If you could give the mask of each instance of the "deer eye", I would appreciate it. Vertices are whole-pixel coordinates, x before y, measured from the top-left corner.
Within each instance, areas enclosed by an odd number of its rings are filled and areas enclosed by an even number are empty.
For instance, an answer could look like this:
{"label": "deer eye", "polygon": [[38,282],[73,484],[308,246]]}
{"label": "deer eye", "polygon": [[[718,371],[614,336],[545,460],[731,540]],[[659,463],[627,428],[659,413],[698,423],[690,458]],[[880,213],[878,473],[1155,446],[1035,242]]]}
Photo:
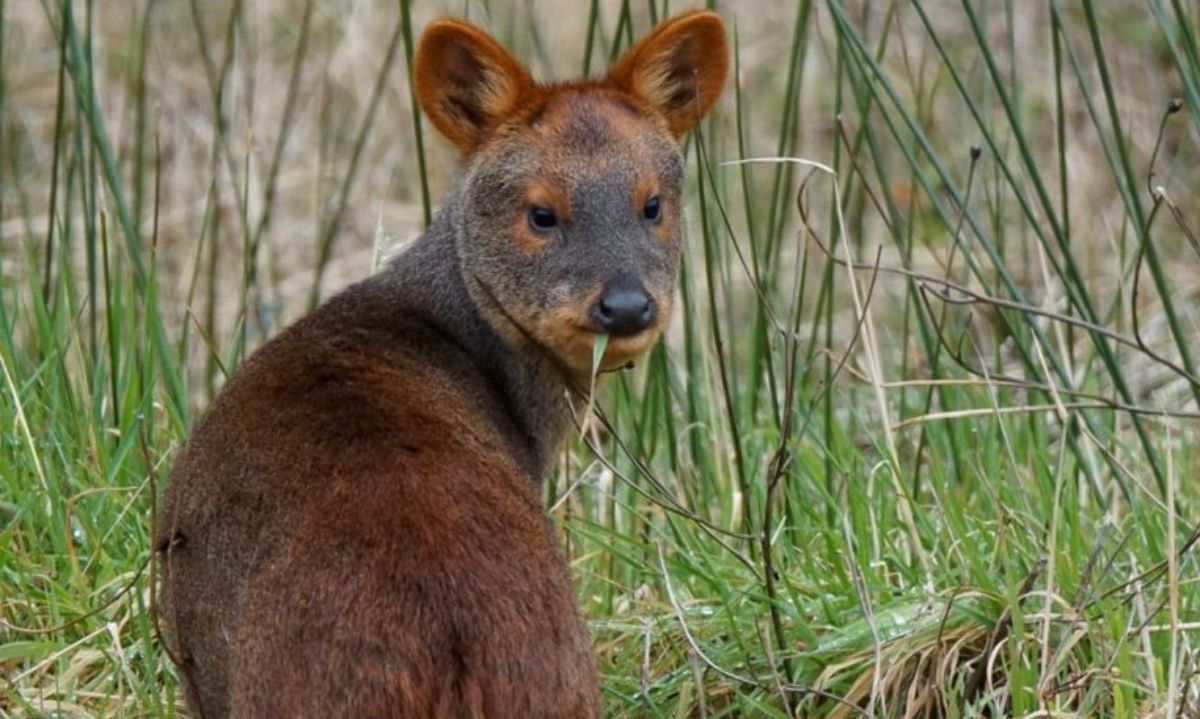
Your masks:
{"label": "deer eye", "polygon": [[657,195],[646,200],[643,210],[644,219],[653,223],[658,223],[662,218],[662,214],[661,201]]}
{"label": "deer eye", "polygon": [[538,205],[533,205],[528,212],[529,224],[535,231],[542,232],[547,232],[555,228],[559,222],[556,213],[550,208]]}

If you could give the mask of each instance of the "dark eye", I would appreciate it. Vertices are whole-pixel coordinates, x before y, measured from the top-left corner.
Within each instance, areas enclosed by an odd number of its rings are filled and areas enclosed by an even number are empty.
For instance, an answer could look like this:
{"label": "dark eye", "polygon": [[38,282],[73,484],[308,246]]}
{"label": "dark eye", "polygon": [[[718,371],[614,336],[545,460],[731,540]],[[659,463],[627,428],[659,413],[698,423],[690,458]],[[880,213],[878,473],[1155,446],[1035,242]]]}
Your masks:
{"label": "dark eye", "polygon": [[542,206],[535,205],[530,207],[528,216],[530,225],[534,230],[541,232],[546,232],[556,227],[558,223],[558,217],[552,209]]}
{"label": "dark eye", "polygon": [[648,221],[656,223],[661,220],[662,214],[661,202],[658,196],[653,196],[646,201],[643,210],[643,216]]}

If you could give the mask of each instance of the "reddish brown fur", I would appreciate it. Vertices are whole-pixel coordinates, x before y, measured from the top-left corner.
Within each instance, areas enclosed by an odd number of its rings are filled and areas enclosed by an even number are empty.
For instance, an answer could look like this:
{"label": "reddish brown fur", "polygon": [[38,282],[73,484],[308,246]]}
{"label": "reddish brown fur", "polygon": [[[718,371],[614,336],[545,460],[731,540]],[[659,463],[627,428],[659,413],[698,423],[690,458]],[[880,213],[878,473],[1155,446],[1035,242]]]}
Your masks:
{"label": "reddish brown fur", "polygon": [[[586,310],[599,294],[599,288],[585,302],[565,304],[537,318],[532,328],[552,347],[560,363],[566,367],[585,367],[590,372],[596,331],[591,329]],[[672,302],[670,295],[652,293],[661,310],[656,324],[641,334],[631,337],[611,337],[605,349],[601,368],[607,370],[617,369],[643,354],[658,340],[671,314]],[[583,386],[587,385],[586,373],[581,373],[574,379]]]}
{"label": "reddish brown fur", "polygon": [[[482,133],[464,124],[463,113],[477,112],[486,118],[503,119],[520,112],[519,104],[540,93],[527,70],[518,63],[494,40],[475,26],[454,20],[442,20],[427,27],[422,37],[413,73],[413,79],[418,98],[435,126],[465,153],[473,151],[482,138]],[[462,86],[453,81],[454,74],[466,74],[474,70],[473,63],[483,63],[494,80],[493,95],[480,101],[462,92]],[[488,121],[484,126],[484,132],[490,132],[496,124]],[[470,54],[463,51],[468,44],[474,52]],[[448,74],[453,80],[447,82]]]}
{"label": "reddish brown fur", "polygon": [[[596,715],[596,686],[588,644],[575,610],[568,577],[543,519],[539,494],[512,459],[503,438],[479,419],[487,414],[460,380],[472,368],[414,351],[389,333],[354,328],[357,313],[334,311],[299,325],[247,362],[195,432],[172,477],[173,494],[164,513],[163,542],[177,541],[164,567],[171,641],[199,686],[189,694],[193,707],[203,706],[203,716],[276,716],[583,717]],[[230,633],[229,643],[195,642],[209,622]],[[226,573],[246,574],[252,565],[259,568],[238,592]],[[226,530],[219,545],[203,543],[216,524]],[[196,667],[194,657],[227,662],[229,668]],[[456,636],[460,646],[446,646],[446,636]],[[248,467],[258,481],[243,482]],[[233,561],[212,563],[213,554]]]}
{"label": "reddish brown fur", "polygon": [[[525,191],[524,210],[536,205],[550,208],[565,221],[569,221],[571,217],[571,209],[569,200],[564,192],[553,184],[542,181],[529,186]],[[526,251],[535,251],[544,248],[548,241],[546,237],[537,234],[529,227],[526,214],[522,212],[515,215],[512,232],[520,247]]]}
{"label": "reddish brown fur", "polygon": [[[502,125],[524,126],[540,114],[554,99],[569,94],[609,94],[623,106],[637,109],[647,118],[663,124],[678,138],[696,124],[711,108],[721,94],[729,61],[722,20],[714,12],[701,10],[681,14],[664,23],[625,54],[602,80],[539,85],[501,46],[475,26],[449,18],[430,25],[422,37],[413,76],[418,98],[437,128],[468,155],[478,152]],[[465,129],[449,109],[454,103],[453,87],[447,87],[438,68],[450,63],[461,43],[478,43],[485,61],[498,77],[509,78],[499,93],[500,99],[488,108],[495,120],[485,124],[482,132]],[[675,76],[657,77],[645,65],[681,59],[681,69]],[[647,94],[662,98],[664,105],[656,105]],[[682,37],[695,35],[686,42],[678,42]]]}
{"label": "reddish brown fur", "polygon": [[[485,32],[463,22],[439,21],[424,32],[414,69],[415,90],[434,124],[461,149],[479,184],[463,179],[427,232],[382,272],[341,293],[254,354],[237,372],[191,435],[173,470],[155,543],[162,556],[164,630],[195,717],[299,717],[591,718],[600,714],[598,682],[587,633],[577,611],[567,570],[541,509],[540,486],[571,424],[564,396],[586,376],[598,332],[593,313],[606,283],[635,274],[660,309],[655,319],[609,341],[603,367],[617,368],[648,350],[669,320],[680,245],[676,220],[683,161],[673,139],[695,123],[716,97],[727,59],[720,21],[713,13],[694,13],[666,23],[601,81],[541,86]],[[568,224],[576,213],[591,213],[572,228],[574,242],[537,233],[524,221],[530,203],[550,207]],[[662,192],[663,220],[651,227],[640,204]],[[538,150],[536,172],[515,170]],[[617,154],[608,174],[592,174]]]}
{"label": "reddish brown fur", "polygon": [[[677,16],[673,22],[663,24],[627,52],[610,71],[606,83],[621,88],[642,100],[659,106],[673,133],[680,137],[706,114],[720,96],[729,62],[722,21],[713,12],[698,11]],[[677,72],[666,72],[659,77],[655,64],[674,64]]]}
{"label": "reddish brown fur", "polygon": [[[647,200],[651,197],[659,194],[659,184],[656,177],[648,173],[638,178],[636,191],[632,199],[631,209],[636,212],[641,210]],[[662,209],[662,222],[652,230],[654,235],[663,242],[670,242],[675,235],[675,214],[677,208],[670,204],[663,204]]]}

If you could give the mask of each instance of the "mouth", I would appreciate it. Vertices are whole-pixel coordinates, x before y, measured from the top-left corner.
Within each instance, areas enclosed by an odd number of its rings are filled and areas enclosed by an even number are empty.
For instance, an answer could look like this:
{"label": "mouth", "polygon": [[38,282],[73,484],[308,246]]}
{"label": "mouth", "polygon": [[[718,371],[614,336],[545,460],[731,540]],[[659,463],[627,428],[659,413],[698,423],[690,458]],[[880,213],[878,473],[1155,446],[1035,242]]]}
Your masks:
{"label": "mouth", "polygon": [[552,308],[538,308],[531,312],[528,308],[517,316],[505,310],[486,284],[479,280],[479,286],[490,301],[497,315],[504,320],[501,331],[512,343],[529,343],[536,347],[563,370],[580,378],[591,375],[594,364],[594,353],[598,337],[602,334],[609,335],[597,371],[610,372],[624,368],[648,351],[658,340],[666,327],[671,308],[669,300],[659,302],[660,308],[656,320],[640,332],[624,335],[605,333],[581,307],[590,307],[592,303],[568,303]]}
{"label": "mouth", "polygon": [[[622,369],[647,352],[660,337],[662,328],[656,324],[636,334],[624,336],[608,335],[608,339],[600,365],[599,371],[612,371]],[[586,355],[586,362],[582,363],[590,373],[592,367],[595,344],[602,333],[593,327],[577,324],[572,327],[572,333],[582,347],[579,355]]]}

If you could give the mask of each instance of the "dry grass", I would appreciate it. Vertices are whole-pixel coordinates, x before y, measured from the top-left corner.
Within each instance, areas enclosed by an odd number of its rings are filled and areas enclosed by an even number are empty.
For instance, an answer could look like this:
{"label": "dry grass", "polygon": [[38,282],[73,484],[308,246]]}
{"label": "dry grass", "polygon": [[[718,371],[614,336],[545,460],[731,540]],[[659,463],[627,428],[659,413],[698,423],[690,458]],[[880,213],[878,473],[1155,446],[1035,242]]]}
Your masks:
{"label": "dry grass", "polygon": [[[717,2],[738,36],[738,93],[728,92],[704,136],[707,164],[688,146],[693,185],[710,172],[712,183],[689,194],[687,288],[668,342],[636,377],[616,381],[604,407],[613,425],[571,451],[549,490],[596,639],[610,712],[622,716],[1000,716],[1200,716],[1194,640],[1200,593],[1190,539],[1197,522],[1195,386],[1161,360],[1183,364],[1166,309],[1173,308],[1184,343],[1200,354],[1200,247],[1200,127],[1192,107],[1163,119],[1195,73],[1178,59],[1152,13],[1159,0],[1096,3],[1112,91],[1105,91],[1083,2],[978,2],[981,43],[961,2],[845,3],[843,14],[879,63],[872,78],[837,21],[838,2],[816,2],[802,27],[793,22],[804,1],[767,2]],[[180,709],[171,672],[152,639],[144,562],[153,487],[185,435],[186,415],[175,417],[141,322],[155,312],[175,348],[190,411],[205,405],[233,362],[308,309],[324,237],[333,238],[318,294],[325,296],[373,270],[378,257],[418,235],[425,219],[403,46],[386,62],[401,17],[398,3],[315,0],[305,31],[306,0],[132,1],[73,5],[123,187],[157,274],[154,302],[133,291],[132,264],[70,75],[59,125],[59,4],[8,0],[3,8],[0,116],[0,447],[0,715],[170,716]],[[589,3],[419,2],[412,12],[415,31],[440,14],[465,14],[489,27],[544,79],[573,77],[584,67]],[[915,285],[897,272],[874,274],[881,267],[949,279],[985,299],[968,305],[957,292],[928,297],[946,344],[924,337]],[[1068,273],[1055,267],[1073,259],[1104,331],[1145,345],[1113,345],[1111,366],[1087,336]],[[602,1],[591,68],[600,69],[626,6],[637,34],[651,26],[649,4]],[[836,166],[844,202],[835,206],[830,179],[791,166],[774,192],[775,165],[723,166],[719,162],[783,154]],[[435,203],[455,180],[455,154],[426,124],[427,186]],[[115,300],[87,298],[98,224],[108,228]],[[1149,229],[1121,198],[1123,153],[1145,208],[1166,194]],[[812,240],[851,242],[860,307],[845,269],[818,252]],[[1151,235],[1169,292],[1163,295],[1137,260],[1140,228]],[[883,91],[885,77],[933,149],[926,153],[896,107],[870,94]],[[755,283],[801,342],[769,333]],[[788,88],[788,69],[798,36],[805,42],[798,88]],[[1050,8],[1062,6],[1062,61],[1056,66]],[[1130,412],[1094,408],[1107,403],[1163,414],[1136,420]],[[802,186],[810,223],[802,226],[794,200]],[[1114,137],[1105,101],[1112,99],[1122,128]],[[765,490],[781,456],[782,488]],[[57,244],[46,254],[53,201]]]}

